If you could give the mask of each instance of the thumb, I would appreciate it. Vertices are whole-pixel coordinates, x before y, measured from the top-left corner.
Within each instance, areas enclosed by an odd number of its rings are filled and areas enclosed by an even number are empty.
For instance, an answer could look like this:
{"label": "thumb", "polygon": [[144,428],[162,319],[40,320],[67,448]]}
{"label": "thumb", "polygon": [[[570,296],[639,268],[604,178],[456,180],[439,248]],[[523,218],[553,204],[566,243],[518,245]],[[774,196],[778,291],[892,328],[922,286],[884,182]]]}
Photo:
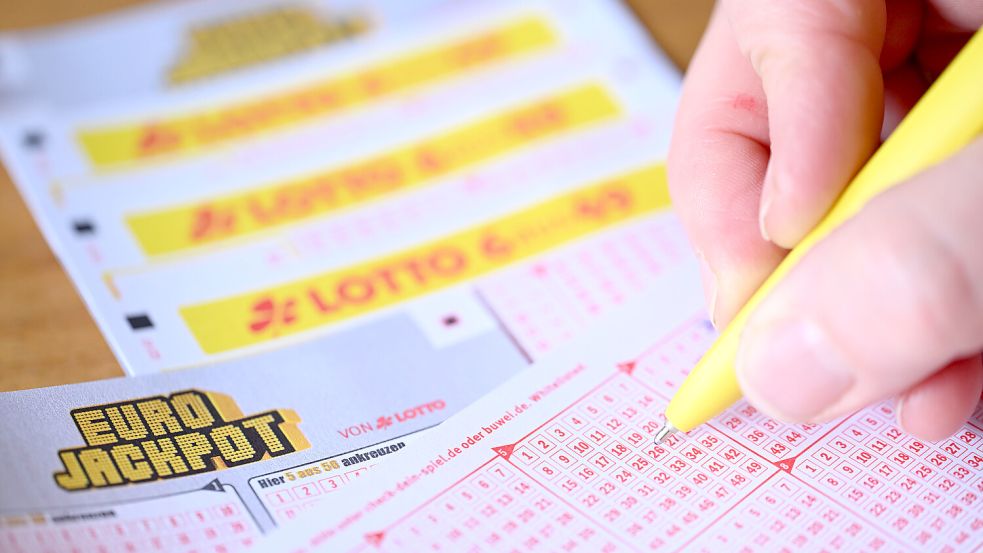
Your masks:
{"label": "thumb", "polygon": [[[983,137],[950,159],[883,193],[808,253],[752,315],[744,332],[737,362],[738,379],[749,400],[765,412],[788,421],[820,421],[840,416],[912,388],[954,361],[975,356],[983,349],[983,249],[978,241],[983,234]],[[950,402],[966,420],[981,395],[978,375],[962,387],[950,386]]]}
{"label": "thumb", "polygon": [[885,34],[886,12],[884,0],[815,0],[807,2],[776,2],[772,0],[733,0],[727,7],[735,38],[761,79],[767,102],[771,156],[763,183],[759,219],[762,236],[781,246],[791,248],[816,224],[848,181],[878,144],[883,112],[883,80],[878,60]]}

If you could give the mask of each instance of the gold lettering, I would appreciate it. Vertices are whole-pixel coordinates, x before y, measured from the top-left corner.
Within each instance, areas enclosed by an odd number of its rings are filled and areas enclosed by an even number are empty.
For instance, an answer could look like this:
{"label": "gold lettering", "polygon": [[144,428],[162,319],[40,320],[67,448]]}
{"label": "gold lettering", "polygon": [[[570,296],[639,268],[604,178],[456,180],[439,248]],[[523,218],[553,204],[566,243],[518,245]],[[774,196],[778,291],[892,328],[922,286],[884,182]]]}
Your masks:
{"label": "gold lettering", "polygon": [[142,439],[147,437],[147,431],[146,427],[140,419],[133,404],[125,404],[119,407],[110,407],[106,409],[106,413],[118,436],[124,440],[131,441]]}
{"label": "gold lettering", "polygon": [[145,441],[140,444],[142,448],[157,474],[161,477],[165,477],[175,474],[182,474],[188,472],[188,468],[184,460],[179,456],[176,448],[173,442],[170,438],[161,438],[163,439]]}
{"label": "gold lettering", "polygon": [[137,403],[137,407],[144,418],[151,433],[156,436],[162,436],[171,433],[180,433],[183,429],[180,423],[174,416],[170,407],[165,401],[158,399],[151,399]]}
{"label": "gold lettering", "polygon": [[245,428],[249,428],[255,430],[264,443],[267,450],[272,453],[276,453],[287,449],[271,426],[276,422],[273,416],[269,414],[249,419],[243,420],[240,424]]}
{"label": "gold lettering", "polygon": [[99,487],[117,484],[121,484],[123,480],[115,465],[107,452],[101,449],[88,449],[79,452],[79,459],[89,478],[93,487]]}
{"label": "gold lettering", "polygon": [[58,485],[64,489],[69,490],[81,490],[89,487],[89,480],[78,459],[76,452],[72,451],[61,451],[59,456],[65,468],[65,471],[54,475],[55,480]]}
{"label": "gold lettering", "polygon": [[71,414],[75,420],[86,443],[91,446],[112,444],[118,441],[109,424],[105,419],[102,409],[91,409],[93,410],[76,411]]}
{"label": "gold lettering", "polygon": [[204,435],[198,432],[176,436],[175,440],[181,452],[187,461],[191,469],[196,471],[205,469],[207,465],[201,458],[214,450],[213,446]]}
{"label": "gold lettering", "polygon": [[126,481],[135,482],[147,480],[153,478],[154,474],[149,465],[146,461],[142,461],[145,457],[142,451],[136,445],[130,444],[120,444],[112,448],[112,457]]}
{"label": "gold lettering", "polygon": [[255,451],[244,434],[241,429],[233,425],[226,425],[212,430],[210,434],[213,441],[219,448],[222,458],[231,464],[235,464],[246,460],[251,459],[255,456]]}
{"label": "gold lettering", "polygon": [[209,409],[208,404],[202,394],[194,391],[190,391],[178,395],[172,396],[171,403],[176,413],[187,428],[196,429],[205,428],[210,426],[215,423],[215,418]]}

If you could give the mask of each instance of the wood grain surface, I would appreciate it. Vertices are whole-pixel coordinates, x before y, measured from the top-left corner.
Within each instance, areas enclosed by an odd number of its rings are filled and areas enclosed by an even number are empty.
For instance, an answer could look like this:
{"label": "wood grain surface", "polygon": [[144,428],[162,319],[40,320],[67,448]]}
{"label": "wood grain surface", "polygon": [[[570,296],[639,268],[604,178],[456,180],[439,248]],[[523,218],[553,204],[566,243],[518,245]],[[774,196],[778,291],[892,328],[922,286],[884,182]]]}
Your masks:
{"label": "wood grain surface", "polygon": [[[71,282],[48,247],[5,170],[0,170],[0,391],[64,384],[122,375],[122,371]],[[680,67],[685,67],[696,46],[712,7],[712,0],[628,0],[633,8],[649,29],[654,39]],[[106,12],[141,3],[133,0],[33,0],[29,1],[1,0],[0,5],[0,31],[42,26]]]}

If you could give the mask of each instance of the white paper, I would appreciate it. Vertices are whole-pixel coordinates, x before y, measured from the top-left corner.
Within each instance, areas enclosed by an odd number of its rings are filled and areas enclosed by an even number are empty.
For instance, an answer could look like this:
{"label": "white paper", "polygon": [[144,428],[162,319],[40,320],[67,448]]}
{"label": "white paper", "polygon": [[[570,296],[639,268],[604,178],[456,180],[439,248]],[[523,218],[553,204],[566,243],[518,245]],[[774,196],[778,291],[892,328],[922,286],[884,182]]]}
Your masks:
{"label": "white paper", "polygon": [[[624,7],[615,2],[538,0],[534,2],[470,0],[466,2],[368,3],[376,27],[345,41],[175,87],[91,81],[92,94],[79,102],[63,101],[46,92],[65,83],[40,79],[18,97],[32,100],[0,118],[0,151],[50,244],[68,270],[127,373],[136,375],[236,359],[315,340],[342,329],[405,313],[444,345],[489,327],[503,328],[532,359],[570,337],[592,317],[648,288],[653,278],[682,259],[687,243],[677,224],[653,210],[616,217],[587,234],[555,239],[548,251],[497,264],[452,285],[438,285],[299,331],[262,330],[259,337],[210,344],[204,334],[219,335],[188,322],[187,309],[252,294],[252,303],[200,319],[240,330],[255,323],[267,294],[279,298],[288,285],[364,267],[393,256],[418,255],[426,246],[480,228],[492,228],[510,216],[591,187],[660,164],[665,155],[679,78]],[[127,22],[178,41],[198,25],[233,19],[237,11],[208,1],[117,16],[106,21],[19,37],[24,49],[65,57],[68,43],[95,44],[105,36],[128,35]],[[357,89],[345,104],[304,118],[296,113],[277,123],[222,135],[196,117],[214,117],[228,125],[239,107],[262,119],[256,102],[285,97],[340,79]],[[366,163],[421,173],[388,191],[379,183],[365,200],[353,197],[308,213],[288,213],[301,194],[318,194],[317,180],[327,175],[348,187],[353,179],[381,178]],[[513,120],[532,110],[541,124],[554,104],[569,107],[549,128],[489,138],[488,124]],[[457,319],[462,312],[484,322],[455,333],[435,332],[435,321]],[[588,256],[596,266],[575,282],[543,267],[563,268]],[[170,125],[191,144],[161,153],[160,127]],[[104,64],[105,48],[78,46],[79,63]],[[358,12],[354,2],[311,7],[338,18]],[[460,159],[441,170],[427,155],[457,151]],[[515,297],[537,297],[548,305],[525,313]],[[138,133],[140,139],[106,139],[106,129]],[[147,142],[158,145],[136,156],[126,148]],[[569,100],[583,90],[593,90],[593,100]],[[235,204],[234,225],[220,208]],[[241,6],[241,14],[256,11],[260,3]],[[420,83],[400,86],[407,74]]]}
{"label": "white paper", "polygon": [[682,272],[664,288],[636,304],[599,331],[535,365],[433,430],[421,441],[390,458],[366,480],[338,495],[345,508],[316,508],[269,536],[256,551],[907,551],[976,551],[983,543],[983,473],[983,405],[953,437],[932,445],[920,442],[899,430],[891,404],[885,403],[826,425],[795,426],[776,423],[741,402],[708,424],[656,446],[652,443],[669,397],[715,336],[703,313],[694,272]]}
{"label": "white paper", "polygon": [[[373,465],[528,365],[508,335],[486,327],[438,347],[412,318],[399,314],[370,327],[356,327],[293,347],[195,369],[0,394],[0,449],[10,461],[0,473],[0,551],[239,551],[266,532],[320,502],[331,503],[335,492],[364,475]],[[175,450],[168,462],[151,460],[154,451]],[[171,417],[152,415],[166,410]]]}

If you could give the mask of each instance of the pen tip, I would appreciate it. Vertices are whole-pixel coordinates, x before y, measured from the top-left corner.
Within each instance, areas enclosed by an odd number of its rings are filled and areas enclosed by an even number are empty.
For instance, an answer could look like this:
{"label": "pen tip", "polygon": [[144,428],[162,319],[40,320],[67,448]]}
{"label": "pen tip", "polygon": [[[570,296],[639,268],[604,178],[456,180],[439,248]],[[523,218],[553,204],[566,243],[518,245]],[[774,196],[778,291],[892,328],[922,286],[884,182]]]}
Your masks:
{"label": "pen tip", "polygon": [[659,430],[656,434],[654,440],[655,444],[660,444],[667,437],[672,434],[677,430],[672,424],[667,421]]}

